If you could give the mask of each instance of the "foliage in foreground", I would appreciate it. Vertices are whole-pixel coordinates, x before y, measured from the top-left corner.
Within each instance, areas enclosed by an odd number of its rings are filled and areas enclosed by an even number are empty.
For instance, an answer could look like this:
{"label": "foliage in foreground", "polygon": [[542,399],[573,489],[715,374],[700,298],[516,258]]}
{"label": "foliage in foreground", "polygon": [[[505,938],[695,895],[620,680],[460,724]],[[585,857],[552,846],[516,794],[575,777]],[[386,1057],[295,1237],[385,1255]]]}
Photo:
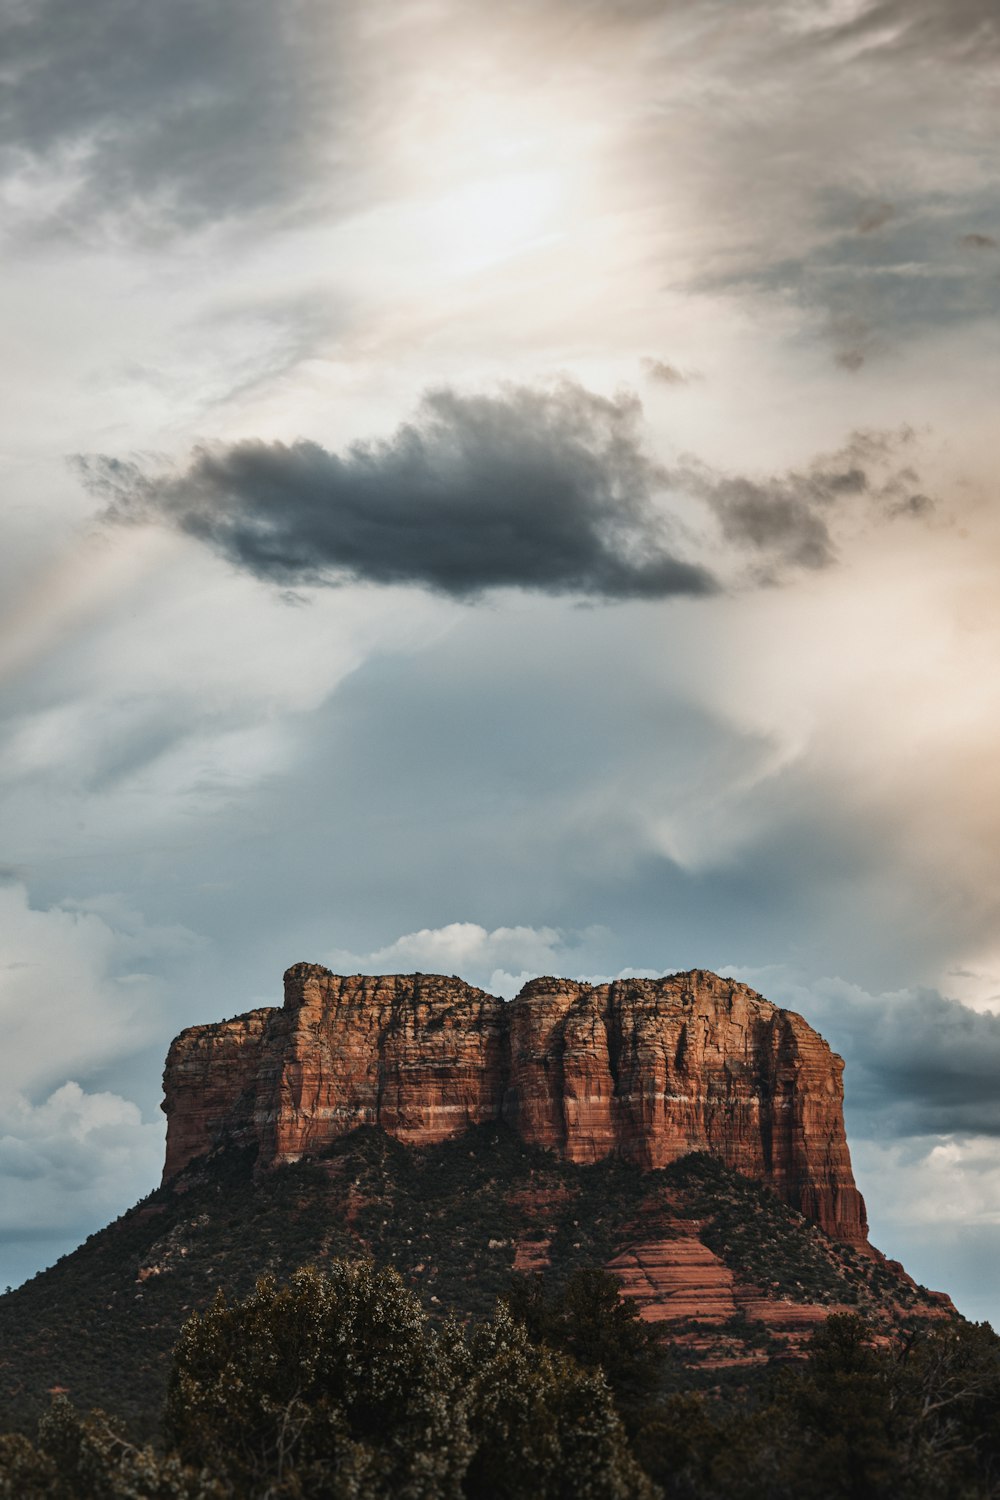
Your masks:
{"label": "foliage in foreground", "polygon": [[127,1444],[101,1413],[82,1419],[62,1400],[41,1424],[37,1448],[14,1436],[0,1450],[0,1497],[111,1500],[182,1497],[186,1500],[273,1500],[459,1500],[466,1495],[498,1500],[643,1500],[656,1494],[631,1452],[604,1375],[533,1341],[505,1306],[469,1336],[453,1321],[435,1329],[394,1271],[377,1271],[368,1263],[335,1262],[327,1274],[304,1269],[284,1287],[264,1277],[251,1296],[230,1306],[221,1295],[207,1312],[188,1321],[177,1346],[165,1411],[166,1458]]}
{"label": "foliage in foreground", "polygon": [[993,1500],[1000,1495],[1000,1341],[989,1326],[946,1321],[887,1347],[876,1344],[866,1323],[854,1314],[836,1314],[814,1333],[808,1358],[799,1366],[779,1367],[766,1390],[751,1401],[724,1405],[694,1393],[673,1394],[653,1409],[632,1450],[671,1500],[926,1500]]}
{"label": "foliage in foreground", "polygon": [[534,1343],[543,1344],[571,1357],[586,1369],[602,1369],[627,1430],[634,1432],[642,1423],[646,1411],[661,1382],[664,1353],[659,1332],[639,1318],[634,1302],[621,1296],[618,1281],[604,1270],[580,1269],[563,1286],[550,1293],[541,1274],[516,1278],[507,1294],[506,1305]]}
{"label": "foliage in foreground", "polygon": [[395,1272],[339,1260],[325,1273],[301,1270],[284,1287],[264,1277],[250,1296],[230,1304],[220,1295],[207,1311],[188,1320],[176,1349],[164,1417],[165,1452],[130,1444],[114,1421],[98,1412],[82,1418],[60,1397],[40,1424],[36,1444],[19,1435],[0,1437],[0,1500],[463,1500],[802,1500],[1000,1500],[1000,1342],[988,1326],[945,1321],[893,1344],[877,1343],[860,1317],[836,1314],[815,1334],[807,1361],[775,1369],[767,1383],[730,1398],[668,1389],[662,1350],[606,1273],[582,1270],[551,1290],[538,1278],[519,1282],[489,1321],[468,1332],[452,1321],[434,1326]]}

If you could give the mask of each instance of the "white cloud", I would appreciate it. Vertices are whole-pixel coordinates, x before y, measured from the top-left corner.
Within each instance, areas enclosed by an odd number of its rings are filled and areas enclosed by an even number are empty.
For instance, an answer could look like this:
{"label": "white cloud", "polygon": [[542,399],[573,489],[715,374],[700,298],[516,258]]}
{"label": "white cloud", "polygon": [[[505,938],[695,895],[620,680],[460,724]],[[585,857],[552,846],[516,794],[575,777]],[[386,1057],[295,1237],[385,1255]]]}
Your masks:
{"label": "white cloud", "polygon": [[0,1109],[10,1092],[29,1095],[147,1044],[161,1028],[161,983],[147,966],[194,950],[201,940],[183,927],[151,926],[121,898],[108,896],[39,909],[31,905],[24,885],[13,883],[0,886],[0,1019],[4,1043],[0,1056]]}
{"label": "white cloud", "polygon": [[[53,1230],[82,1217],[106,1216],[109,1204],[128,1205],[155,1184],[161,1164],[164,1130],[161,1122],[145,1123],[137,1105],[112,1092],[88,1093],[71,1079],[36,1105],[17,1093],[0,1101],[0,1182],[21,1183],[21,1194],[10,1190],[0,1193],[0,1230]],[[25,1182],[32,1184],[28,1199],[23,1196]]]}
{"label": "white cloud", "polygon": [[950,1135],[917,1137],[893,1142],[851,1137],[856,1177],[868,1204],[872,1241],[892,1257],[900,1259],[916,1280],[950,1294],[961,1313],[973,1319],[988,1318],[997,1324],[996,1267],[1000,1260],[1000,1145],[992,1137]]}
{"label": "white cloud", "polygon": [[946,969],[940,979],[940,987],[973,1010],[1000,1014],[1000,952],[993,948],[988,951]]}
{"label": "white cloud", "polygon": [[427,928],[405,934],[386,946],[363,956],[343,950],[333,950],[326,960],[332,968],[349,972],[385,973],[400,972],[456,973],[468,981],[491,988],[498,983],[496,992],[506,994],[523,983],[523,977],[515,979],[510,971],[530,975],[553,971],[564,948],[564,935],[552,927],[533,928],[528,926],[500,927],[490,931],[474,922],[454,922],[436,929]]}
{"label": "white cloud", "polygon": [[551,927],[511,926],[489,930],[473,922],[454,922],[438,928],[426,928],[402,935],[386,946],[364,955],[336,948],[327,954],[325,962],[336,971],[373,973],[414,972],[457,974],[468,982],[484,987],[490,992],[511,999],[527,981],[542,974],[581,978],[598,984],[625,974],[652,975],[653,971],[623,970],[621,975],[591,978],[586,971],[598,961],[610,934],[600,926],[569,932]]}
{"label": "white cloud", "polygon": [[69,1080],[36,1105],[17,1092],[0,1097],[0,1233],[5,1241],[0,1251],[0,1284],[14,1284],[33,1269],[72,1248],[84,1237],[118,1215],[156,1186],[162,1162],[164,1130],[162,1122],[145,1122],[137,1105],[114,1093],[87,1093],[75,1082]]}
{"label": "white cloud", "polygon": [[953,1230],[955,1226],[990,1225],[1000,1227],[1000,1147],[994,1138],[983,1136],[962,1137],[953,1135],[914,1137],[900,1143],[860,1139],[854,1150],[859,1173],[879,1185],[874,1197],[880,1222],[900,1227],[899,1243],[905,1243],[906,1231],[912,1226],[940,1225]]}
{"label": "white cloud", "polygon": [[0,1057],[0,1283],[13,1284],[74,1246],[156,1186],[162,1162],[164,1127],[159,1119],[147,1123],[136,1103],[114,1092],[85,1090],[73,1077],[122,1059],[153,1041],[162,1031],[165,984],[158,970],[197,951],[201,940],[184,927],[151,925],[120,895],[107,894],[45,908],[34,907],[23,884],[0,885],[0,1024],[5,1042]]}

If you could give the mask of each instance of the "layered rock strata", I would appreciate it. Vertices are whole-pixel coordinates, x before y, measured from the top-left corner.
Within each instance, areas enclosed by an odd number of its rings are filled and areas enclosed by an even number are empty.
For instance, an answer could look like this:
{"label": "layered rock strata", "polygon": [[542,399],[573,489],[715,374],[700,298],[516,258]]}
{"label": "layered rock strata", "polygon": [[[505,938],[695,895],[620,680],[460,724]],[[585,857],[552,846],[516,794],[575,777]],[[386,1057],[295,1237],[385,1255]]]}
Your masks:
{"label": "layered rock strata", "polygon": [[868,1243],[864,1203],[854,1183],[842,1116],[842,1062],[801,1016],[773,1005],[747,986],[699,969],[654,980],[628,979],[599,986],[552,978],[534,979],[510,1003],[442,975],[338,976],[319,966],[299,963],[285,973],[285,1006],[183,1031],[170,1048],[164,1079],[168,1131],[165,1179],[225,1142],[256,1146],[261,1167],[296,1160],[362,1124],[373,1124],[410,1145],[434,1144],[479,1123],[505,1121],[528,1143],[547,1148],[576,1163],[592,1163],[614,1154],[654,1170],[691,1151],[707,1151],[744,1175],[762,1180],[834,1238],[861,1245]]}

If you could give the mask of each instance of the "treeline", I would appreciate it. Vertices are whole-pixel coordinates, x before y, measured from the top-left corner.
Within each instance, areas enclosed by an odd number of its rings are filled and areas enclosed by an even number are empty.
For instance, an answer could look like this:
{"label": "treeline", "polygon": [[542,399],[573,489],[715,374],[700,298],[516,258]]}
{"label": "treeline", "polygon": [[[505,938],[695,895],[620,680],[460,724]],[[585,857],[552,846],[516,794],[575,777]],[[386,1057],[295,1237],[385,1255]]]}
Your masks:
{"label": "treeline", "polygon": [[0,1437],[0,1495],[6,1500],[464,1500],[909,1500],[985,1500],[1000,1495],[1000,1342],[988,1326],[943,1321],[891,1344],[879,1344],[854,1315],[834,1315],[814,1336],[808,1357],[729,1397],[671,1389],[663,1347],[604,1272],[578,1270],[560,1291],[549,1293],[540,1279],[520,1280],[489,1321],[472,1328],[433,1324],[394,1272],[341,1260],[324,1272],[301,1270],[284,1286],[262,1278],[252,1296],[230,1305],[223,1296],[185,1325],[175,1351],[159,1449],[130,1443],[114,1419],[96,1411],[85,1416],[57,1396],[32,1442],[17,1434]]}

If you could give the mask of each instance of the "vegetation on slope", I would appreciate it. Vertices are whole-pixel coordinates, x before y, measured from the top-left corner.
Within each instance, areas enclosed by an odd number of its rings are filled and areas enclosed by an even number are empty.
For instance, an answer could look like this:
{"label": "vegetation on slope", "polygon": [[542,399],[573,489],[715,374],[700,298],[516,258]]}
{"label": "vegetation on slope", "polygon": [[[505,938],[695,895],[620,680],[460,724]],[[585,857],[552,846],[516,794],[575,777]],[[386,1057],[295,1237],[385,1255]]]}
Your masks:
{"label": "vegetation on slope", "polygon": [[[60,1388],[82,1407],[101,1406],[115,1412],[131,1435],[144,1439],[155,1435],[177,1332],[191,1313],[207,1307],[221,1285],[231,1298],[247,1297],[261,1273],[286,1279],[303,1265],[327,1266],[334,1257],[370,1256],[379,1266],[394,1266],[436,1320],[452,1311],[476,1321],[491,1317],[498,1297],[508,1293],[517,1246],[548,1243],[547,1284],[557,1292],[578,1269],[599,1268],[629,1244],[655,1238],[666,1219],[692,1217],[705,1242],[736,1271],[784,1298],[850,1304],[885,1324],[889,1302],[871,1278],[886,1274],[893,1307],[910,1294],[907,1283],[833,1244],[763,1187],[745,1181],[706,1157],[688,1158],[663,1172],[646,1173],[613,1159],[590,1167],[574,1167],[492,1125],[432,1148],[413,1151],[374,1129],[362,1129],[336,1142],[323,1157],[255,1176],[249,1155],[230,1150],[193,1166],[61,1261],[0,1301],[0,1409],[5,1427],[28,1432]],[[726,1331],[734,1345],[769,1339],[743,1324]],[[674,1386],[692,1383],[675,1358]]]}

